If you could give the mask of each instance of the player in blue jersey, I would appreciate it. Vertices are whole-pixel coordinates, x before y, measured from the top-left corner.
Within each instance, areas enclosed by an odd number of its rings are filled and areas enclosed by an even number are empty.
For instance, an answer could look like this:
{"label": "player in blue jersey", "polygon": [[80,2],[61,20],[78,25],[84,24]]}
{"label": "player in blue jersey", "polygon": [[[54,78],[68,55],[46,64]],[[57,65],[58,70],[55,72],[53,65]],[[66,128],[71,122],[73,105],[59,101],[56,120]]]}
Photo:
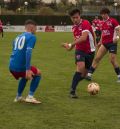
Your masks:
{"label": "player in blue jersey", "polygon": [[[36,100],[33,96],[38,86],[41,79],[41,74],[39,69],[33,66],[31,66],[31,62],[32,50],[34,47],[36,42],[36,38],[35,33],[37,29],[36,23],[35,22],[31,20],[27,20],[25,23],[25,28],[26,32],[22,33],[23,34],[17,36],[13,42],[13,49],[12,54],[10,58],[10,63],[9,67],[10,71],[15,78],[15,79],[20,80],[18,86],[17,96],[16,97],[14,101],[16,102],[23,101],[31,103],[35,103],[36,104],[41,103],[40,101]],[[26,85],[26,84],[28,80],[31,80],[30,88],[28,96],[27,95],[26,99],[23,99],[22,94]]]}

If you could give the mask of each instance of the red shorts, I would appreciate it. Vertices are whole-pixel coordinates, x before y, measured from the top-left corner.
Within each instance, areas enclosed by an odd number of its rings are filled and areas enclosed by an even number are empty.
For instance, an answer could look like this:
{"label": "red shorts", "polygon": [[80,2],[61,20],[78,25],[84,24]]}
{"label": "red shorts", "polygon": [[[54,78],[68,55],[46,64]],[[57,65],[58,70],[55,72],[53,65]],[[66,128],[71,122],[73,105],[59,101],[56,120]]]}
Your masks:
{"label": "red shorts", "polygon": [[[25,78],[26,76],[26,72],[22,72],[10,71],[17,81],[19,78]],[[36,67],[33,66],[32,65],[30,70],[36,75],[38,72],[36,71],[38,71]]]}

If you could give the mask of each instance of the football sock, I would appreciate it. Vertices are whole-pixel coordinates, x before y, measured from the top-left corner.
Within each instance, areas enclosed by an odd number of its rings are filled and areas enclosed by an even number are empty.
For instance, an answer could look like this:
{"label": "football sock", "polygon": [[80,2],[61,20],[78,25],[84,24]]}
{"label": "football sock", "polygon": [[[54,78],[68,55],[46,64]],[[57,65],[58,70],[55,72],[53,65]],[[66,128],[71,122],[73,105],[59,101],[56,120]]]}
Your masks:
{"label": "football sock", "polygon": [[73,77],[71,89],[71,93],[70,91],[71,94],[75,94],[76,88],[79,82],[80,81],[84,79],[81,75],[81,73],[77,72],[76,71]]}
{"label": "football sock", "polygon": [[118,67],[114,69],[116,70],[115,71],[118,76],[120,76],[120,68]]}
{"label": "football sock", "polygon": [[93,74],[95,70],[96,69],[91,66],[88,72],[89,73]]}
{"label": "football sock", "polygon": [[2,38],[4,36],[2,31]]}
{"label": "football sock", "polygon": [[41,76],[34,76],[31,83],[30,87],[29,96],[33,96],[35,91],[36,91],[37,88],[41,79]]}
{"label": "football sock", "polygon": [[22,94],[27,82],[27,79],[23,78],[19,81],[18,90],[17,97],[20,97]]}

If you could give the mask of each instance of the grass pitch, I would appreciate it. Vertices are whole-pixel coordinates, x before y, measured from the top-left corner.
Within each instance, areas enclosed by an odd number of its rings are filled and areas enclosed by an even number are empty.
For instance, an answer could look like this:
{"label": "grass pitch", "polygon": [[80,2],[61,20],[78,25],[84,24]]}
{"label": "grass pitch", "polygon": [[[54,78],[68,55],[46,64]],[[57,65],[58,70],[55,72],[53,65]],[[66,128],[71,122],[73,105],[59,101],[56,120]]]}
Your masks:
{"label": "grass pitch", "polygon": [[[33,53],[32,64],[40,68],[42,72],[42,78],[41,83],[35,95],[36,98],[40,99],[43,103],[40,105],[35,105],[23,103],[12,103],[16,95],[17,87],[17,82],[10,74],[8,68],[9,61],[9,57],[11,53],[12,45],[12,41],[18,33],[5,33],[5,37],[2,39],[0,39],[0,129],[120,129],[120,84],[116,83],[117,78],[108,59],[108,55],[105,56],[100,65],[96,71],[93,77],[95,82],[99,83],[101,88],[100,93],[96,96],[91,96],[87,93],[86,89],[89,82],[84,80],[79,84],[77,92],[79,96],[79,99],[75,100],[69,98],[69,90],[73,74],[75,70],[74,57],[74,51],[68,52],[61,48],[61,43],[68,41],[68,42],[73,40],[72,33],[37,33],[37,43]],[[27,85],[23,95],[24,96],[28,95],[29,85]],[[118,48],[118,58],[120,62],[120,48]]]}

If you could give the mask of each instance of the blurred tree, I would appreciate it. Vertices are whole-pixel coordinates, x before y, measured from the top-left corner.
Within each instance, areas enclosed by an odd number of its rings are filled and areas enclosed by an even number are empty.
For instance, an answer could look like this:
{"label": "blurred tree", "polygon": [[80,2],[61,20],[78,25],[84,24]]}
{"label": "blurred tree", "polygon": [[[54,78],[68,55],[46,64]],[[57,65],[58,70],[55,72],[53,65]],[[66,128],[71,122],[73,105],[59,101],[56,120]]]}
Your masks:
{"label": "blurred tree", "polygon": [[76,7],[80,9],[81,13],[82,11],[83,0],[76,0]]}
{"label": "blurred tree", "polygon": [[68,14],[69,10],[71,10],[71,9],[76,7],[76,6],[75,2],[74,5],[71,1],[70,3],[69,0],[61,0],[61,2],[57,4],[58,10],[58,12],[62,12],[64,14]]}
{"label": "blurred tree", "polygon": [[10,2],[6,4],[7,6],[6,7],[10,10],[16,11],[16,10],[19,6],[19,1],[14,0],[10,0]]}
{"label": "blurred tree", "polygon": [[43,1],[41,0],[37,0],[37,4],[36,7],[37,11],[42,7],[44,7],[45,6]]}
{"label": "blurred tree", "polygon": [[0,6],[3,7],[4,5],[4,0],[0,0]]}
{"label": "blurred tree", "polygon": [[49,4],[48,5],[49,7],[56,11],[57,11],[57,1],[55,0],[51,0],[53,1]]}
{"label": "blurred tree", "polygon": [[[0,0],[0,4],[2,8],[3,6],[5,11],[6,9],[6,12],[8,8],[9,10],[10,11],[14,11],[14,14],[17,10],[17,12],[21,12],[19,11],[20,9],[22,14],[25,10],[26,7],[28,11],[28,14],[30,11],[30,15],[32,13],[36,13],[36,15],[39,11],[41,15],[46,13],[46,15],[57,14],[64,14],[62,15],[69,13],[67,12],[73,8],[77,7],[78,8],[82,11],[82,9],[84,9],[83,11],[87,8],[84,6],[88,6],[87,9],[89,13],[90,13],[93,8],[94,12],[97,12],[97,8],[94,7],[98,6],[102,7],[107,5],[108,6],[112,9],[113,8],[114,10],[114,7],[113,6],[115,1],[120,1],[120,0],[73,0],[77,3],[74,4],[68,0],[50,0],[53,2],[49,3],[45,3],[44,1],[46,0],[9,0],[9,3],[8,0],[6,0],[6,3],[5,0]],[[24,2],[27,1],[29,3],[28,6],[25,6]],[[118,5],[120,5],[119,2]],[[59,1],[61,2],[58,2]],[[3,11],[3,8],[2,9]]]}
{"label": "blurred tree", "polygon": [[67,7],[68,6],[64,6],[66,5],[62,2],[61,2],[57,4],[57,8],[59,12],[66,13]]}
{"label": "blurred tree", "polygon": [[62,4],[63,3],[66,7],[69,2],[69,0],[61,0]]}
{"label": "blurred tree", "polygon": [[54,15],[54,10],[52,8],[48,7],[41,7],[39,11],[39,15]]}
{"label": "blurred tree", "polygon": [[29,7],[32,8],[36,8],[37,2],[36,0],[30,0],[29,3]]}

